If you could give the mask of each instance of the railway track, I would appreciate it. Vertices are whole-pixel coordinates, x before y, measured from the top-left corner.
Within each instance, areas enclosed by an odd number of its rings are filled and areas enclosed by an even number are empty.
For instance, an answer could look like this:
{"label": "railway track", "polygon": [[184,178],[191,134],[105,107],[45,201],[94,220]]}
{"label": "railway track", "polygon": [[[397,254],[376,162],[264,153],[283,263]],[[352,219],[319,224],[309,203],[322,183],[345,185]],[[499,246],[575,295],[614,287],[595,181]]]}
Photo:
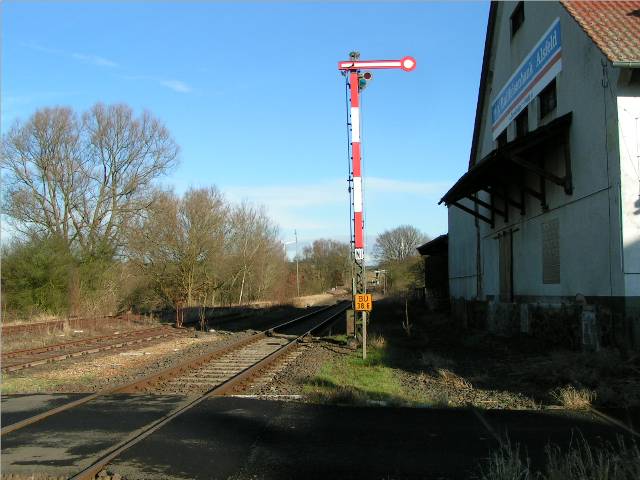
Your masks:
{"label": "railway track", "polygon": [[161,326],[94,337],[68,342],[45,346],[2,353],[2,373],[12,372],[36,366],[101,352],[113,349],[122,348],[164,338],[182,335],[182,331],[166,326]]}
{"label": "railway track", "polygon": [[3,436],[27,426],[46,419],[58,413],[78,407],[99,397],[117,393],[150,393],[162,395],[186,395],[187,400],[173,410],[134,432],[112,447],[70,478],[77,480],[91,479],[112,460],[124,451],[143,440],[166,424],[211,396],[235,393],[268,372],[272,373],[278,362],[286,362],[295,356],[295,350],[310,337],[322,331],[335,321],[349,306],[347,301],[311,312],[267,330],[255,334],[174,367],[159,372],[134,382],[88,396],[3,428],[0,432]]}
{"label": "railway track", "polygon": [[21,334],[40,334],[53,331],[62,331],[65,327],[75,329],[90,328],[100,324],[111,322],[122,324],[123,328],[128,325],[142,321],[143,317],[139,315],[130,314],[126,314],[121,316],[90,317],[72,318],[61,320],[55,320],[40,322],[25,323],[5,324],[1,326],[1,333],[4,338]]}

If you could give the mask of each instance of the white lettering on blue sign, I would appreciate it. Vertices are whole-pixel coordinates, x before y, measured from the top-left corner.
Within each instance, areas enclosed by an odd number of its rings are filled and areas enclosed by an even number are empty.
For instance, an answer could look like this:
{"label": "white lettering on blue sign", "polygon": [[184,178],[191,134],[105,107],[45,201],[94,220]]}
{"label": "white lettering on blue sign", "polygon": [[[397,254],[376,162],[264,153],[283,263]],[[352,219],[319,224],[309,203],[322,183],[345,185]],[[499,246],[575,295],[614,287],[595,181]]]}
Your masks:
{"label": "white lettering on blue sign", "polygon": [[494,141],[508,125],[555,76],[561,71],[561,36],[560,21],[558,17],[536,45],[526,57],[494,99],[491,105],[491,114],[492,134]]}

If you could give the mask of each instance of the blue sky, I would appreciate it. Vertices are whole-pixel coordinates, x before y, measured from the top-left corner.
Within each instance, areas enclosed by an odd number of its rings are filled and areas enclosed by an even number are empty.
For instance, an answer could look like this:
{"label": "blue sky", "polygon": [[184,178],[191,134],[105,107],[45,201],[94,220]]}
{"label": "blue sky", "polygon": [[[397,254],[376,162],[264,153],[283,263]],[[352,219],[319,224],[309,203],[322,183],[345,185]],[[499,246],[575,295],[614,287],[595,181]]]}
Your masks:
{"label": "blue sky", "polygon": [[181,147],[180,165],[163,182],[182,192],[190,186],[216,185],[232,201],[247,200],[265,205],[273,220],[280,225],[282,240],[290,241],[296,228],[301,244],[323,236],[346,241],[349,229],[348,212],[344,80],[337,70],[337,61],[346,59],[349,50],[360,50],[362,59],[397,59],[410,54],[418,60],[415,72],[379,71],[362,95],[362,130],[367,238],[371,247],[376,234],[404,223],[411,224],[433,237],[447,231],[447,210],[436,202],[467,168],[489,3],[239,3],[98,2],[34,3],[2,2],[2,129],[44,106],[67,105],[81,112],[97,102],[125,102],[138,111],[145,108],[164,121]]}

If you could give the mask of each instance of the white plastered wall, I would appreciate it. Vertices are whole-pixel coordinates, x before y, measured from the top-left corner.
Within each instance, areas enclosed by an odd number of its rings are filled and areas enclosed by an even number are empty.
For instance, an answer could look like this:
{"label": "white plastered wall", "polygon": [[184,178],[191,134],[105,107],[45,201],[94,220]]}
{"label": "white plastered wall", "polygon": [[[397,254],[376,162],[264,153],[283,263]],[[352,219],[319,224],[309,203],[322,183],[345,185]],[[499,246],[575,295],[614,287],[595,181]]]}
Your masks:
{"label": "white plastered wall", "polygon": [[[574,192],[568,196],[561,187],[546,181],[548,211],[543,211],[538,201],[531,196],[526,197],[526,215],[522,216],[512,207],[508,225],[497,215],[495,229],[481,222],[481,251],[484,295],[499,294],[497,234],[506,229],[514,229],[514,295],[539,297],[574,296],[578,293],[590,296],[625,295],[622,265],[619,184],[618,129],[615,97],[602,87],[603,72],[602,63],[608,64],[607,75],[614,92],[618,73],[575,21],[560,4],[555,2],[525,2],[525,22],[512,41],[510,37],[510,15],[517,2],[499,3],[493,50],[490,65],[492,81],[483,110],[477,161],[497,147],[491,136],[489,107],[495,92],[499,90],[540,37],[556,18],[560,18],[562,33],[562,70],[557,78],[557,106],[555,112],[540,121],[536,99],[529,106],[529,130],[569,112],[573,112],[570,140]],[[559,219],[560,242],[561,280],[559,284],[544,284],[542,278],[542,223],[553,218]],[[561,157],[554,159],[548,158],[546,167],[558,175],[564,175],[564,165]],[[508,135],[510,140],[514,138],[514,128],[511,124]]]}
{"label": "white plastered wall", "polygon": [[618,107],[621,183],[620,187],[622,223],[625,292],[626,296],[640,296],[640,85],[636,84],[632,85],[620,86],[617,102]]}

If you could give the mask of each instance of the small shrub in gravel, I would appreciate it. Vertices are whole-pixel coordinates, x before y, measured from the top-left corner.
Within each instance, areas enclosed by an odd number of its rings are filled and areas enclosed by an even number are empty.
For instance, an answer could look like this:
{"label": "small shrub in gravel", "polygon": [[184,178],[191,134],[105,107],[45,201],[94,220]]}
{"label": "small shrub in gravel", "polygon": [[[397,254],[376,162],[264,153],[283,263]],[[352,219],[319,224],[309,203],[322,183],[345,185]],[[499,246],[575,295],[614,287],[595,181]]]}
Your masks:
{"label": "small shrub in gravel", "polygon": [[473,387],[471,383],[447,369],[438,369],[437,371],[440,378],[442,382],[446,384],[455,388],[462,389],[472,389]]}
{"label": "small shrub in gravel", "polygon": [[377,333],[372,335],[369,339],[367,343],[369,345],[374,348],[381,349],[385,347],[386,343],[385,337],[382,335]]}
{"label": "small shrub in gravel", "polygon": [[596,392],[586,389],[577,389],[571,385],[557,389],[551,392],[551,396],[555,399],[565,408],[572,410],[584,410],[589,408],[596,397]]}

